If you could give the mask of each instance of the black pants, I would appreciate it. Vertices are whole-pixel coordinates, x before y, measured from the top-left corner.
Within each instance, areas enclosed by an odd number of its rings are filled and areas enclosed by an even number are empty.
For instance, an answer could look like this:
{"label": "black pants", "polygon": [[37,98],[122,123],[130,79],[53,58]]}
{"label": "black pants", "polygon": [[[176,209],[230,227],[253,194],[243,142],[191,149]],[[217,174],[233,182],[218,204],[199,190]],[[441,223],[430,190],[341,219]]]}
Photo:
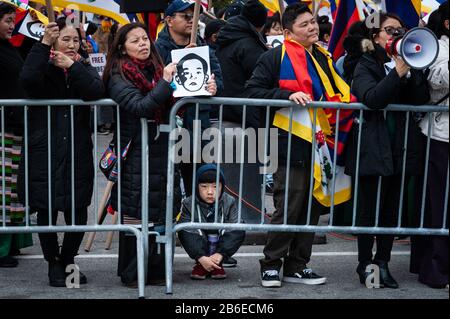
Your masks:
{"label": "black pants", "polygon": [[[60,257],[65,264],[71,264],[74,262],[74,258],[78,253],[79,246],[80,246],[84,236],[84,232],[70,232],[64,234],[63,244],[60,253],[59,248],[57,234],[55,233],[39,233],[39,237],[44,257],[46,261],[54,261],[56,257]],[[87,225],[87,208],[83,208],[75,211],[75,225]],[[39,210],[37,217],[37,222],[39,226],[49,226],[49,220],[48,211],[43,211]],[[72,222],[71,211],[69,210],[64,212],[65,223],[70,226]],[[52,225],[56,225],[58,215],[58,211],[52,211]]]}
{"label": "black pants", "polygon": [[[411,241],[411,260],[410,271],[419,274],[419,281],[431,287],[438,288],[442,288],[449,283],[449,240],[448,236],[412,236]],[[444,212],[445,194],[448,165],[448,143],[431,140],[426,195],[426,206],[424,218],[424,227],[431,228],[441,228],[443,225],[444,214],[447,214],[447,223],[444,227],[448,228],[448,209]],[[419,226],[420,214],[420,208],[417,215],[417,226]]]}
{"label": "black pants", "polygon": [[[380,199],[378,227],[396,227],[397,223],[400,194],[401,175],[393,175],[395,176],[382,177]],[[360,191],[361,208],[357,226],[366,227],[371,227],[375,226],[376,214],[376,208],[378,184],[379,176],[362,176],[359,181]],[[373,245],[376,237],[377,251],[374,259],[387,262],[390,261],[394,238],[394,235],[384,235],[362,234],[358,236],[358,262],[371,262],[373,257],[372,252]],[[408,178],[405,178],[406,185]]]}
{"label": "black pants", "polygon": [[[305,232],[299,233],[290,232],[286,233],[276,232],[269,232],[264,251],[265,258],[260,260],[261,271],[275,269],[279,271],[282,265],[281,258],[284,258],[284,273],[293,273],[302,271],[310,260],[312,249],[314,234]],[[307,221],[307,215],[309,194],[310,166],[303,167],[291,165],[290,169],[287,216],[287,224],[296,225],[304,225]],[[273,197],[276,210],[273,215],[271,220],[271,224],[282,224],[284,219],[286,167],[281,166],[274,175],[274,192]],[[313,199],[310,223],[312,225],[317,225],[323,207],[318,202]]]}

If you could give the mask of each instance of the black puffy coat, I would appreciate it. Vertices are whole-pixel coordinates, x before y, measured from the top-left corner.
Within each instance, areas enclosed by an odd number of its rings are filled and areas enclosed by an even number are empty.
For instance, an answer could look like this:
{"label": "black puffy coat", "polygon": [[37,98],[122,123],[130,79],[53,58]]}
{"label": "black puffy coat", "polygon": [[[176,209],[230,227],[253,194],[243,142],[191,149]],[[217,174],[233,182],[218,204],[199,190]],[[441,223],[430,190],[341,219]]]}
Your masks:
{"label": "black puffy coat", "polygon": [[[93,161],[93,147],[90,124],[90,108],[85,106],[74,106],[74,138],[71,137],[70,106],[52,107],[51,116],[51,136],[52,206],[53,210],[68,211],[71,207],[71,145],[72,139],[74,144],[75,200],[75,209],[81,209],[90,205],[92,196],[94,172]],[[39,99],[81,99],[86,101],[101,99],[104,94],[104,86],[96,70],[84,61],[74,62],[65,75],[64,70],[55,66],[49,61],[50,55],[50,47],[41,43],[36,43],[33,47],[26,60],[21,75],[21,81],[30,98]],[[33,209],[46,210],[48,206],[48,169],[47,106],[29,106],[28,119],[29,199],[29,204]],[[24,192],[24,157],[22,157],[19,176],[19,195],[24,202]]]}
{"label": "black puffy coat", "polygon": [[[374,51],[365,53],[360,59],[354,72],[352,91],[359,101],[370,108],[378,111],[364,111],[364,121],[362,125],[360,160],[360,176],[372,175],[387,176],[402,173],[403,155],[406,121],[406,112],[387,112],[385,118],[383,110],[388,104],[398,104],[421,105],[426,104],[429,99],[429,91],[426,79],[422,71],[411,70],[411,78],[400,78],[394,68],[386,75],[384,63],[390,61],[382,47],[376,47]],[[406,170],[406,174],[420,174],[421,170],[424,150],[421,140],[420,130],[414,118],[414,112],[412,112],[409,121]],[[346,174],[355,175],[357,138],[360,125],[354,125],[347,145],[346,164]]]}
{"label": "black puffy coat", "polygon": [[[229,19],[226,24],[220,31],[218,35],[216,55],[222,67],[222,73],[224,81],[224,90],[221,96],[228,97],[240,97],[244,91],[246,81],[250,79],[259,57],[268,49],[262,36],[248,20],[245,16],[239,15]],[[242,119],[242,106],[226,107],[224,114],[225,119],[240,123]],[[247,123],[252,127],[260,127],[260,117],[257,109],[247,113]]]}
{"label": "black puffy coat", "polygon": [[[26,94],[19,81],[19,76],[24,62],[18,51],[6,40],[0,40],[0,99],[21,99],[26,98]],[[18,107],[5,107],[5,131],[7,132],[11,131],[21,136],[23,129],[23,107]],[[1,129],[1,122],[0,124],[0,131]]]}
{"label": "black puffy coat", "polygon": [[[142,152],[141,141],[141,117],[150,120],[148,124],[149,158],[149,220],[157,224],[165,223],[167,175],[168,133],[162,131],[156,141],[157,129],[154,119],[156,109],[167,104],[172,95],[173,90],[169,83],[162,78],[148,94],[142,95],[140,89],[124,78],[117,69],[114,69],[107,84],[107,91],[110,97],[120,105],[120,133],[121,151],[132,140],[131,146],[126,159],[121,168],[121,210],[123,214],[140,219],[141,213],[142,170],[141,165]],[[181,198],[178,175],[176,175],[174,187],[174,214],[178,213],[179,203]],[[112,207],[117,210],[117,182],[112,191]],[[153,76],[153,71],[145,69],[143,72],[150,82]],[[168,119],[170,109],[166,108],[162,118]]]}

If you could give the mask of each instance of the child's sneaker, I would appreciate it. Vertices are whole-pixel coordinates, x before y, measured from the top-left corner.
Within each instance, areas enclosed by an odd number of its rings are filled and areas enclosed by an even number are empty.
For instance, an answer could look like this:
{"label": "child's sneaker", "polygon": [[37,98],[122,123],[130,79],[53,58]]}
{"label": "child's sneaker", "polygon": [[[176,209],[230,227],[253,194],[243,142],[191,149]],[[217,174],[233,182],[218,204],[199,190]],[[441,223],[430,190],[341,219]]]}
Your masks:
{"label": "child's sneaker", "polygon": [[194,266],[190,276],[192,278],[190,279],[200,280],[204,280],[209,273],[206,269],[204,269],[202,265],[200,263],[196,263]]}
{"label": "child's sneaker", "polygon": [[226,278],[226,274],[222,265],[220,269],[214,269],[211,273],[211,278],[214,279],[224,279]]}

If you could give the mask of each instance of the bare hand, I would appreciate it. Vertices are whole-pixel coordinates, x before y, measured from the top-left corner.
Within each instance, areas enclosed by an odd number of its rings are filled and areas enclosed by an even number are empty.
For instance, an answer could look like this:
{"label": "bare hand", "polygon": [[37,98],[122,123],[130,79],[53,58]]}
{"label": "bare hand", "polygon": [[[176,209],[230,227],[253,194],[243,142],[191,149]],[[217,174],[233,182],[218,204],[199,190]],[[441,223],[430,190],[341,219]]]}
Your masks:
{"label": "bare hand", "polygon": [[54,65],[56,66],[63,69],[67,69],[71,67],[73,65],[74,61],[69,57],[61,52],[57,51],[55,51],[54,54],[54,59],[53,57]]}
{"label": "bare hand", "polygon": [[56,23],[57,22],[50,22],[45,28],[45,32],[43,38],[42,43],[51,47],[59,36],[59,28]]}
{"label": "bare hand", "polygon": [[172,62],[165,67],[163,71],[163,79],[170,83],[173,81],[173,77],[176,73],[176,67],[177,63]]}
{"label": "bare hand", "polygon": [[218,265],[220,265],[223,259],[223,255],[219,253],[216,253],[210,256],[210,257],[213,262]]}
{"label": "bare hand", "polygon": [[289,96],[289,100],[293,101],[298,104],[301,104],[302,106],[306,106],[306,103],[311,102],[312,100],[310,95],[303,92],[298,92],[294,93]]}
{"label": "bare hand", "polygon": [[188,44],[185,48],[193,48],[197,47],[197,44],[193,43]]}
{"label": "bare hand", "polygon": [[213,97],[217,92],[217,85],[215,80],[215,76],[216,75],[212,74],[210,79],[207,82],[207,90]]}
{"label": "bare hand", "polygon": [[200,258],[199,257],[198,261],[203,267],[203,268],[209,272],[213,271],[215,269],[220,269],[220,266],[217,265],[211,258],[211,257],[204,256]]}
{"label": "bare hand", "polygon": [[406,75],[407,75],[410,70],[410,67],[406,64],[402,58],[398,56],[394,56],[393,59],[395,62],[396,66],[395,68],[400,78],[402,78]]}

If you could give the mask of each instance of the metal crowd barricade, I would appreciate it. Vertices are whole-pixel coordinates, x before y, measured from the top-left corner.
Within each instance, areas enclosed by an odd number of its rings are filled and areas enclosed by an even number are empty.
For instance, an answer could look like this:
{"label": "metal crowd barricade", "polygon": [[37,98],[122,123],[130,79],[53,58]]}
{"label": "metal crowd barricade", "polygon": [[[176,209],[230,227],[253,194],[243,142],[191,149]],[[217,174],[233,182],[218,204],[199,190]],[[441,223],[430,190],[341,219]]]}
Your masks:
{"label": "metal crowd barricade", "polygon": [[[15,100],[0,100],[1,122],[1,137],[0,144],[3,150],[0,155],[2,168],[2,195],[1,219],[0,234],[15,233],[42,233],[65,232],[95,232],[118,231],[128,232],[136,236],[138,288],[139,298],[145,298],[145,280],[146,276],[148,251],[148,234],[160,235],[156,232],[149,231],[148,226],[148,146],[147,123],[146,119],[141,119],[142,127],[142,148],[145,153],[142,157],[142,181],[143,185],[142,200],[142,225],[129,225],[121,224],[121,160],[118,160],[118,215],[119,224],[113,225],[98,225],[98,182],[97,178],[98,166],[97,131],[97,107],[115,106],[117,110],[117,138],[120,142],[120,117],[119,106],[112,100],[108,99],[86,102],[79,100],[35,100],[17,99]],[[95,225],[75,225],[75,201],[74,194],[75,190],[74,157],[74,107],[90,107],[94,104],[94,199]],[[49,124],[47,132],[48,144],[48,166],[49,226],[30,225],[30,216],[28,180],[29,174],[28,142],[28,115],[29,109],[37,106],[47,106],[47,120]],[[51,111],[53,107],[61,107],[70,105],[71,157],[71,192],[72,224],[63,226],[52,225],[52,182],[51,159],[52,149],[51,136],[52,132],[51,123]],[[24,133],[23,140],[25,152],[20,155],[24,157],[25,185],[25,226],[6,226],[6,207],[5,194],[6,190],[5,169],[5,107],[20,107],[24,109]],[[120,143],[118,143],[117,156],[121,157]]]}
{"label": "metal crowd barricade", "polygon": [[[245,130],[245,116],[247,107],[257,107],[266,108],[266,117],[264,143],[264,153],[267,157],[269,118],[270,108],[286,108],[290,109],[286,171],[284,217],[284,223],[275,225],[264,224],[263,214],[261,214],[261,223],[255,224],[241,223],[243,176],[243,160],[245,134],[242,134],[238,205],[239,223],[218,223],[218,203],[216,194],[214,223],[194,223],[193,221],[174,225],[172,213],[174,205],[180,205],[174,202],[175,147],[176,139],[170,138],[168,152],[166,227],[165,236],[160,237],[160,242],[165,243],[166,255],[166,293],[170,294],[173,290],[173,261],[174,237],[177,232],[184,229],[202,229],[209,230],[214,229],[256,231],[287,232],[332,232],[358,234],[438,235],[445,236],[449,235],[445,213],[448,207],[449,172],[447,172],[446,192],[443,223],[441,228],[424,228],[425,198],[427,175],[427,170],[425,170],[420,221],[420,227],[414,228],[401,227],[403,205],[401,199],[400,201],[398,221],[397,227],[380,227],[378,224],[380,205],[379,206],[381,178],[379,178],[376,211],[375,227],[362,227],[356,226],[360,152],[361,140],[361,128],[358,134],[355,184],[351,186],[355,189],[354,196],[352,226],[333,226],[336,163],[334,159],[332,170],[333,174],[331,195],[330,218],[329,225],[325,226],[310,225],[311,215],[314,165],[311,166],[307,221],[304,225],[287,224],[287,215],[289,183],[289,175],[292,141],[293,109],[300,106],[285,100],[246,99],[240,98],[184,98],[176,103],[170,114],[170,131],[177,129],[176,115],[179,110],[189,104],[195,107],[195,119],[199,119],[199,104],[205,104],[219,106],[219,146],[216,180],[216,189],[219,182],[219,172],[222,159],[222,123],[224,107],[234,105],[243,106],[243,115],[241,129]],[[362,125],[364,112],[373,112],[361,103],[350,104],[323,102],[310,102],[307,107],[314,109],[313,135],[316,130],[316,116],[318,108],[330,108],[337,109],[337,119],[341,110],[347,109],[360,110],[359,123],[353,125]],[[410,111],[419,112],[425,112],[430,120],[432,112],[449,112],[448,107],[427,105],[422,106],[400,105],[390,105],[384,110],[392,112],[407,111],[405,132],[408,133],[408,121],[410,121]],[[399,199],[403,198],[408,134],[405,134],[403,153],[402,182]],[[193,160],[193,177],[199,162],[196,139],[198,132],[194,131]],[[428,167],[431,125],[429,125],[426,153],[426,160],[425,167]],[[265,188],[262,187],[262,207],[260,211],[264,212],[264,205]],[[195,199],[196,188],[193,180],[192,195]],[[312,150],[315,148],[316,140],[312,137]],[[311,162],[314,164],[314,151],[312,151]],[[336,146],[333,158],[336,158]],[[336,145],[338,138],[336,133]],[[194,212],[193,206],[190,211]]]}

